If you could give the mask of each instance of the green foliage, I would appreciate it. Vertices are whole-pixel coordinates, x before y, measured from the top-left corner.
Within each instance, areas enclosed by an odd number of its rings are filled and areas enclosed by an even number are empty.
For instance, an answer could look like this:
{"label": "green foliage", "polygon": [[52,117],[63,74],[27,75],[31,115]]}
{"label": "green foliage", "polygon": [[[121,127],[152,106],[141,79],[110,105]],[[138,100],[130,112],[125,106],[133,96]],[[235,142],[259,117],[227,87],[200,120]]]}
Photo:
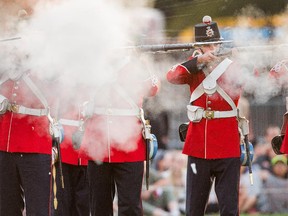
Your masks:
{"label": "green foliage", "polygon": [[199,23],[204,15],[209,15],[213,18],[223,17],[227,17],[240,15],[259,16],[265,16],[277,14],[282,12],[286,10],[288,1],[286,0],[275,0],[271,5],[271,0],[155,0],[155,7],[159,9],[164,12],[166,19],[167,35],[171,36],[175,36],[184,28]]}

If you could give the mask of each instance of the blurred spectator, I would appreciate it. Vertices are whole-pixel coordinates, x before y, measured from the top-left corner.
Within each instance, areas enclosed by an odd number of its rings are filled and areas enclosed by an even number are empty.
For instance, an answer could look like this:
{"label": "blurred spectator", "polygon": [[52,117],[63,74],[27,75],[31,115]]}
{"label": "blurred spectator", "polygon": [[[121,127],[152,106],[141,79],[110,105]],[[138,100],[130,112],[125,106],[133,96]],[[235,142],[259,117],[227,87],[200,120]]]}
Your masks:
{"label": "blurred spectator", "polygon": [[273,157],[271,161],[272,169],[271,173],[268,172],[261,176],[263,180],[263,190],[262,190],[258,201],[259,207],[259,211],[262,213],[288,213],[288,182],[287,175],[288,171],[287,166],[287,157],[284,155],[278,155]]}
{"label": "blurred spectator", "polygon": [[159,149],[155,157],[152,162],[151,166],[160,173],[164,175],[165,172],[170,168],[172,160],[172,152],[168,150],[163,150]]}
{"label": "blurred spectator", "polygon": [[215,181],[213,181],[213,186],[212,184],[211,191],[209,197],[208,203],[205,213],[208,214],[214,214],[219,213],[219,206],[217,196],[215,190]]}
{"label": "blurred spectator", "polygon": [[171,185],[169,185],[169,181],[160,175],[155,170],[151,169],[150,172],[150,181],[151,185],[149,186],[149,190],[143,190],[141,195],[144,214],[146,216],[179,216],[180,214],[179,210],[178,203],[173,193],[173,189]]}
{"label": "blurred spectator", "polygon": [[[251,185],[250,180],[249,174],[248,170],[246,166],[241,166],[240,186],[239,199],[239,208],[241,213],[252,213],[257,211],[256,208],[257,200],[263,187],[262,179],[260,177],[262,172],[263,172],[258,164],[252,164],[253,176],[253,185]],[[263,171],[266,172],[268,171]]]}
{"label": "blurred spectator", "polygon": [[156,114],[149,117],[152,128],[152,133],[154,133],[157,138],[158,144],[158,148],[161,149],[168,149],[168,140],[169,122],[169,115],[167,111],[164,110]]}
{"label": "blurred spectator", "polygon": [[185,214],[186,194],[186,170],[187,158],[185,155],[184,156],[180,150],[173,150],[169,152],[171,156],[171,164],[169,169],[164,173],[164,177],[168,179],[168,183],[172,188],[173,192],[173,196],[175,197],[178,202],[179,208],[181,213]]}
{"label": "blurred spectator", "polygon": [[264,139],[259,141],[256,145],[254,149],[254,156],[255,158],[254,163],[259,164],[260,168],[262,169],[271,170],[271,159],[276,155],[273,150],[271,144],[271,142],[272,138],[280,134],[280,127],[278,126],[271,125],[269,126],[268,126],[265,132]]}
{"label": "blurred spectator", "polygon": [[152,133],[157,137],[158,145],[158,149],[162,149],[164,150],[168,149],[168,145],[169,121],[169,115],[168,111],[164,108],[159,99],[159,97],[155,96],[155,98],[152,98],[146,99],[144,104],[146,117],[150,120],[151,128]]}

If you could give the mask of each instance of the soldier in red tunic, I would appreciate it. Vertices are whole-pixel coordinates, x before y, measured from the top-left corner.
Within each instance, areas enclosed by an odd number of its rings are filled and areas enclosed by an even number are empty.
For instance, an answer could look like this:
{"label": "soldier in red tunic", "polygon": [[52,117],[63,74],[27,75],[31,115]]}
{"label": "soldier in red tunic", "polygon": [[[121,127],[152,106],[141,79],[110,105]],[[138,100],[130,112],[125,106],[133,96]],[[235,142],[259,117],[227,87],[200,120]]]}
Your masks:
{"label": "soldier in red tunic", "polygon": [[70,89],[70,93],[66,93],[62,96],[59,108],[59,112],[58,115],[59,121],[63,127],[65,135],[63,141],[60,145],[60,152],[58,152],[58,157],[55,166],[57,170],[57,174],[56,178],[57,184],[57,191],[54,196],[58,201],[59,204],[57,209],[54,208],[54,216],[60,216],[72,215],[79,216],[90,216],[89,201],[89,192],[87,170],[88,161],[84,152],[80,147],[81,145],[81,139],[84,129],[85,120],[82,115],[82,104],[79,98],[76,97],[76,93],[71,90],[77,89],[77,93],[82,92],[74,86],[70,86],[65,85],[65,89]]}
{"label": "soldier in red tunic", "polygon": [[[287,133],[288,135],[288,129],[287,125],[288,123],[288,99],[287,94],[286,95],[286,111],[283,116],[283,120],[281,128],[281,134],[278,136],[274,137],[271,141],[272,147],[275,153],[278,154],[288,154],[288,138]],[[278,87],[286,93],[286,91],[287,92],[288,86],[288,59],[283,59],[275,64],[271,69],[269,74],[271,78],[271,79],[277,86]]]}
{"label": "soldier in red tunic", "polygon": [[49,131],[49,121],[47,117],[53,111],[55,96],[51,90],[51,83],[38,79],[31,71],[19,71],[3,72],[0,77],[0,95],[1,101],[0,124],[0,185],[0,215],[21,215],[24,207],[24,197],[27,215],[41,215],[46,216],[50,215],[51,181],[51,160],[52,140]]}
{"label": "soldier in red tunic", "polygon": [[[118,215],[138,216],[143,215],[141,196],[146,148],[146,144],[142,134],[143,126],[141,119],[143,97],[156,95],[158,89],[158,79],[145,68],[145,64],[139,64],[139,57],[130,57],[123,59],[122,65],[110,82],[98,89],[93,89],[95,95],[87,106],[88,110],[86,115],[91,116],[86,122],[85,129],[85,133],[82,144],[84,148],[89,156],[88,168],[88,172],[90,192],[90,202],[91,214],[94,216],[104,216],[113,215],[113,201],[116,191],[118,200]],[[116,65],[117,61],[112,63]]]}
{"label": "soldier in red tunic", "polygon": [[[17,47],[12,50],[3,44],[2,48],[0,70],[0,174],[0,215],[22,216],[25,208],[26,210],[26,215],[51,216],[51,208],[50,204],[51,194],[51,162],[52,138],[49,129],[53,122],[49,120],[55,117],[54,113],[57,102],[57,95],[53,90],[52,85],[56,83],[51,79],[50,81],[42,79],[39,71],[31,71],[23,68],[23,63],[28,57],[17,51]],[[2,30],[8,26],[5,33],[14,32],[15,28],[21,20],[9,8],[11,1],[7,1],[7,5],[3,5],[10,21],[14,19],[17,21],[12,25],[4,25],[7,23],[1,23]],[[7,67],[7,61],[12,59],[16,60]]]}
{"label": "soldier in red tunic", "polygon": [[205,214],[205,210],[211,187],[213,181],[215,181],[215,188],[221,215],[239,215],[238,202],[239,177],[240,173],[240,141],[238,129],[237,115],[237,105],[241,92],[241,88],[235,82],[236,64],[227,58],[222,61],[213,53],[220,47],[221,39],[217,23],[212,21],[211,17],[205,16],[202,23],[195,25],[195,38],[196,42],[213,42],[204,44],[196,50],[188,61],[176,65],[169,70],[167,76],[168,81],[174,84],[189,84],[191,95],[190,103],[187,107],[188,111],[188,117],[190,121],[183,151],[184,154],[188,155],[187,176],[186,216],[200,216]]}

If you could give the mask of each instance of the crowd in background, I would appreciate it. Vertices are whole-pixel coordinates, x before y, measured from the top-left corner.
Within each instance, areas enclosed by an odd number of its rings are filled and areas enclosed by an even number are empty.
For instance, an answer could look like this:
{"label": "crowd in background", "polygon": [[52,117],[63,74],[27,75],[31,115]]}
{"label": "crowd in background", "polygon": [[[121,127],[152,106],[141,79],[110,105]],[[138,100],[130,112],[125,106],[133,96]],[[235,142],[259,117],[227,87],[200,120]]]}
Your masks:
{"label": "crowd in background", "polygon": [[[241,167],[240,188],[239,204],[240,208],[240,213],[288,213],[288,176],[287,157],[284,155],[276,155],[272,150],[270,142],[272,138],[280,133],[280,127],[271,125],[266,130],[265,136],[254,143],[254,157],[252,166],[253,174],[253,185],[250,184],[249,177],[248,168],[244,166]],[[181,150],[171,149],[159,149],[156,157],[152,162],[152,166],[150,172],[150,181],[151,185],[148,191],[143,186],[143,192],[142,196],[144,211],[144,215],[161,215],[165,216],[180,215],[184,215],[185,211],[185,189],[187,156],[183,155]],[[212,192],[210,196],[206,212],[208,214],[218,214],[217,198],[212,187]]]}
{"label": "crowd in background", "polygon": [[[254,153],[252,166],[253,176],[253,185],[251,185],[249,176],[248,167],[244,166],[241,167],[240,187],[239,203],[240,213],[255,214],[284,213],[288,213],[288,176],[287,155],[276,155],[271,146],[271,141],[273,137],[280,134],[280,126],[271,124],[266,129],[263,136],[254,137],[252,133],[250,140],[253,144],[254,148]],[[182,148],[174,148],[169,145],[169,117],[169,113],[165,111],[151,117],[152,132],[156,134],[159,142],[159,148],[156,157],[151,161],[150,172],[150,187],[148,191],[143,185],[142,196],[144,215],[149,216],[176,216],[185,214],[186,174],[187,156],[182,153]],[[206,211],[206,215],[213,214],[217,214],[219,210],[215,192],[213,186]],[[244,96],[238,107],[242,110],[242,115],[249,117],[249,102]]]}

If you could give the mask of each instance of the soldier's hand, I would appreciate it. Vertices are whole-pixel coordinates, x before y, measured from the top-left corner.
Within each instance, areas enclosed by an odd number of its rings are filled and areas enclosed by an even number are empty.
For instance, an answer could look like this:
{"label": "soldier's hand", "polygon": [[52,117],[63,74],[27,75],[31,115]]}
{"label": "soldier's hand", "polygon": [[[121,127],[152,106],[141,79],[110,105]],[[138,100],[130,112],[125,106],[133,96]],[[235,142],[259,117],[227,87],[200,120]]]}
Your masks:
{"label": "soldier's hand", "polygon": [[206,64],[214,61],[217,60],[217,56],[213,55],[211,52],[207,52],[202,55],[199,55],[197,59],[197,63],[200,64]]}

